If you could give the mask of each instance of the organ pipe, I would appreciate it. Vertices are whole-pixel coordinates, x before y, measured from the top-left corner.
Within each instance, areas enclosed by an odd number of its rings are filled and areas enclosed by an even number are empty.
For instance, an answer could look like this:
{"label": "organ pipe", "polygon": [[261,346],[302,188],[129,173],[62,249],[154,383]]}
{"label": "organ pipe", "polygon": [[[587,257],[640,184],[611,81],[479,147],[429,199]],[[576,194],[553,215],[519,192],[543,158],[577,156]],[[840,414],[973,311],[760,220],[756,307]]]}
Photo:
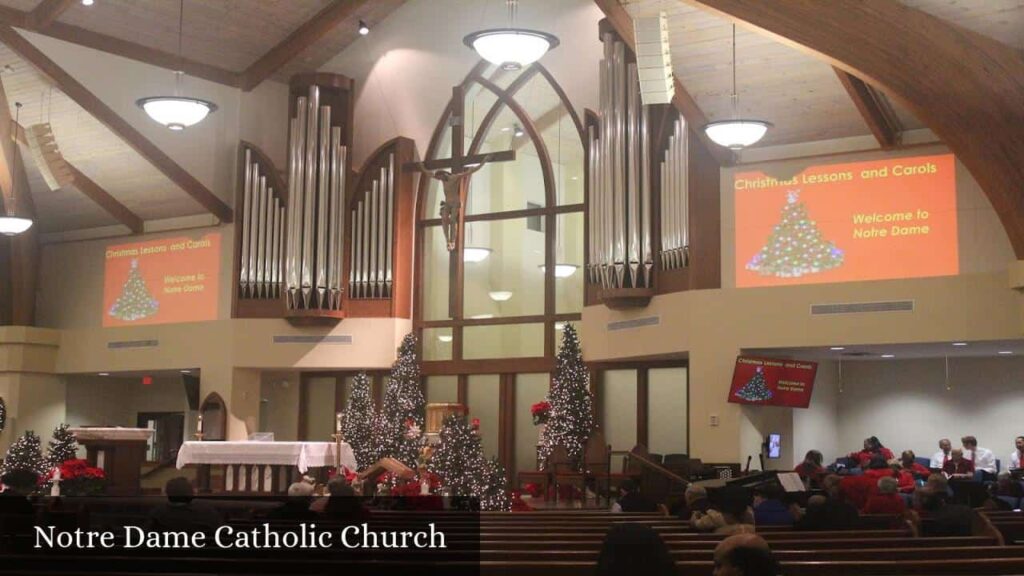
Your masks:
{"label": "organ pipe", "polygon": [[370,160],[351,207],[352,234],[350,258],[349,291],[351,297],[357,299],[378,299],[391,298],[393,293],[394,239],[395,228],[394,224],[396,201],[396,185],[399,170],[392,151]]}
{"label": "organ pipe", "polygon": [[687,125],[681,117],[674,121],[664,156],[660,163],[660,172],[662,176],[661,197],[661,248],[660,261],[662,269],[676,269],[688,266],[688,251],[689,237],[688,232],[689,210],[687,168],[688,146]]}
{"label": "organ pipe", "polygon": [[339,214],[344,196],[347,154],[341,139],[341,127],[332,126],[332,106],[320,104],[320,88],[314,85],[309,88],[308,96],[296,97],[296,116],[290,120],[290,134],[288,146],[289,170],[289,193],[288,210],[281,212],[280,230],[285,258],[285,297],[288,309],[339,310],[341,306],[340,268],[343,258],[346,220]]}
{"label": "organ pipe", "polygon": [[241,192],[242,212],[239,257],[239,296],[243,299],[266,299],[280,297],[281,291],[284,252],[282,248],[283,222],[286,213],[281,196],[282,191],[275,190],[269,175],[273,167],[263,165],[249,147],[243,145],[242,188]]}

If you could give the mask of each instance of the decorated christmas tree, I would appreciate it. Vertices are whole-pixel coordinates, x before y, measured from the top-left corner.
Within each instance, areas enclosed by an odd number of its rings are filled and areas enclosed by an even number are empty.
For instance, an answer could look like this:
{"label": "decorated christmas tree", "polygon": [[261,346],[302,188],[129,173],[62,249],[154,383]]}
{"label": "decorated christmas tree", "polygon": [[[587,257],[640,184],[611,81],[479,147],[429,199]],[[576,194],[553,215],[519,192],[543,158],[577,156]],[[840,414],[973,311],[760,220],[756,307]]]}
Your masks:
{"label": "decorated christmas tree", "polygon": [[128,277],[123,286],[121,294],[110,308],[109,315],[123,321],[134,321],[146,318],[157,313],[160,303],[151,295],[139,270],[138,260],[132,259]]}
{"label": "decorated christmas tree", "polygon": [[824,239],[815,222],[809,217],[806,205],[799,198],[799,191],[795,190],[787,192],[787,203],[782,212],[782,219],[774,228],[765,245],[746,265],[746,269],[757,272],[762,275],[789,278],[795,278],[828,270],[842,266],[845,253],[831,242]]}
{"label": "decorated christmas tree", "polygon": [[467,497],[478,496],[486,471],[486,461],[483,456],[481,439],[464,417],[453,414],[446,418],[439,435],[439,444],[435,447],[429,463],[429,469],[440,478],[442,485],[449,495]]}
{"label": "decorated christmas tree", "polygon": [[48,444],[47,455],[47,462],[51,468],[59,467],[66,461],[76,459],[78,445],[77,440],[74,434],[70,432],[68,424],[63,423],[54,429],[52,437]]}
{"label": "decorated christmas tree", "polygon": [[486,511],[509,511],[511,507],[511,501],[508,491],[507,473],[504,467],[495,457],[485,463],[484,477],[480,499],[480,509]]}
{"label": "decorated christmas tree", "polygon": [[564,446],[574,468],[578,469],[582,466],[585,446],[594,426],[593,399],[590,392],[589,373],[584,363],[577,333],[571,324],[567,324],[563,331],[562,345],[556,359],[556,371],[549,392],[547,400],[550,404],[550,413],[540,441],[539,458],[542,465],[556,446]]}
{"label": "decorated christmas tree", "polygon": [[9,447],[3,462],[0,466],[0,477],[14,474],[31,478],[36,478],[48,472],[50,468],[43,456],[41,446],[41,439],[32,431],[27,431]]}
{"label": "decorated christmas tree", "polygon": [[398,357],[392,368],[378,422],[379,442],[379,457],[394,457],[413,469],[416,467],[419,454],[423,428],[425,423],[425,401],[421,387],[419,367],[416,358],[416,337],[411,333],[406,335],[398,351]]}
{"label": "decorated christmas tree", "polygon": [[0,397],[0,433],[5,429],[7,416],[5,403],[2,397]]}
{"label": "decorated christmas tree", "polygon": [[361,470],[375,463],[378,459],[377,455],[378,447],[374,438],[374,425],[377,420],[377,416],[371,395],[371,388],[370,381],[365,372],[361,372],[354,379],[343,415],[342,434],[345,442],[351,445],[355,456],[358,468]]}
{"label": "decorated christmas tree", "polygon": [[733,394],[738,398],[751,402],[762,402],[771,399],[773,395],[772,391],[767,386],[762,366],[758,366],[750,380]]}

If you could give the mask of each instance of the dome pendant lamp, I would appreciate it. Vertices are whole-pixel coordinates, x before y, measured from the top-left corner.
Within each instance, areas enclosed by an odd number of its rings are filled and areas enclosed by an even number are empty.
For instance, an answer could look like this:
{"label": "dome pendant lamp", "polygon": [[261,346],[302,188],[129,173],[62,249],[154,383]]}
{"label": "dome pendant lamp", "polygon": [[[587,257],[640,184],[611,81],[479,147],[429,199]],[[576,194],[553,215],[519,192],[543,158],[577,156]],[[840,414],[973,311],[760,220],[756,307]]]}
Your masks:
{"label": "dome pendant lamp", "polygon": [[[10,197],[10,205],[4,205],[4,211],[0,213],[0,234],[7,236],[15,236],[28,230],[34,224],[31,219],[17,216],[16,208],[17,196],[17,172],[14,168],[19,164],[19,145],[16,139],[13,143],[14,148],[11,175],[12,187]],[[21,103],[15,102],[16,112],[12,127],[11,134],[16,134],[19,126]]]}
{"label": "dome pendant lamp", "polygon": [[734,150],[741,150],[758,142],[766,133],[772,124],[766,121],[750,119],[740,119],[738,115],[738,98],[736,76],[736,29],[734,24],[732,30],[732,57],[733,89],[731,94],[733,113],[733,119],[713,122],[706,125],[704,130],[709,139],[721,146]]}
{"label": "dome pendant lamp", "polygon": [[507,0],[509,27],[483,30],[467,35],[463,40],[465,45],[475,50],[481,58],[508,71],[520,70],[538,60],[550,50],[558,46],[559,42],[557,36],[544,32],[515,27],[518,0]]}

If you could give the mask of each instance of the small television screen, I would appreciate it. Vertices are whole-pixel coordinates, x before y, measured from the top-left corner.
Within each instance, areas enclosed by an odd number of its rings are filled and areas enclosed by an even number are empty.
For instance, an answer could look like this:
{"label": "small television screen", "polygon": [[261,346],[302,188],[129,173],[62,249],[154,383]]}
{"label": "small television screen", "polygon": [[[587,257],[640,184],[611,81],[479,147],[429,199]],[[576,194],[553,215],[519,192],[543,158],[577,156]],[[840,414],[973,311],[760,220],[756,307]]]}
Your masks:
{"label": "small television screen", "polygon": [[781,435],[777,433],[772,433],[768,435],[767,444],[768,459],[777,459],[781,457]]}
{"label": "small television screen", "polygon": [[813,388],[817,366],[816,362],[777,358],[738,356],[736,362],[728,400],[733,403],[800,408],[808,408]]}

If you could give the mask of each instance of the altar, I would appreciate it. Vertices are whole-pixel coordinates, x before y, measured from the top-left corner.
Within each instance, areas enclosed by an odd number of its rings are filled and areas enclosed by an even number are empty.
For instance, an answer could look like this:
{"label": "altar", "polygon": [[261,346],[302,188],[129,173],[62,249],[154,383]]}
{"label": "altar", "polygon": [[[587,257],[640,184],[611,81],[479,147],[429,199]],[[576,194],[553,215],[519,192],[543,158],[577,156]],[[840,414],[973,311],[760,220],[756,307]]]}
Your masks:
{"label": "altar", "polygon": [[200,466],[199,487],[202,491],[218,490],[221,486],[223,491],[231,493],[258,493],[277,494],[286,492],[288,486],[298,474],[304,474],[311,469],[333,467],[338,463],[351,470],[356,470],[357,465],[352,448],[348,443],[320,442],[285,442],[229,441],[204,442],[190,441],[184,443],[179,450],[176,466],[181,469],[189,465]]}

